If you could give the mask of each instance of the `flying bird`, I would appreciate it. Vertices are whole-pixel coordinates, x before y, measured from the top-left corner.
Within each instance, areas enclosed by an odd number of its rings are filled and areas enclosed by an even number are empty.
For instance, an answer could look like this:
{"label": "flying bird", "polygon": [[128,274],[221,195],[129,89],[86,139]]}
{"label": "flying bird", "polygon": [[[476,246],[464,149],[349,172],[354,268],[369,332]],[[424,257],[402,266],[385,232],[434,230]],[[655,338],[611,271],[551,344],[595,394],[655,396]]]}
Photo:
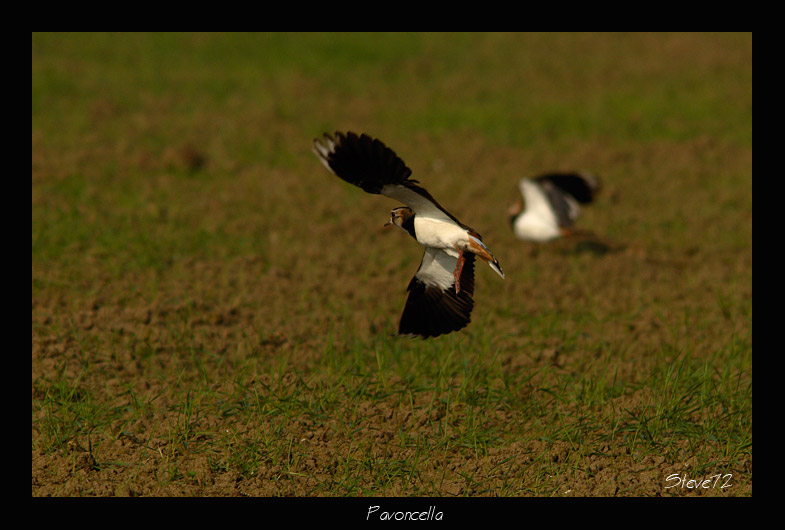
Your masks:
{"label": "flying bird", "polygon": [[399,334],[419,336],[424,338],[433,337],[459,330],[468,325],[473,305],[475,255],[486,262],[501,278],[505,276],[500,264],[475,230],[462,223],[445,209],[415,180],[410,178],[412,172],[395,152],[379,140],[363,134],[337,132],[333,135],[325,133],[323,139],[314,139],[313,152],[328,169],[343,180],[359,187],[368,193],[385,195],[406,205],[392,210],[387,225],[396,225],[426,248],[420,266],[408,286],[408,296],[399,325]]}
{"label": "flying bird", "polygon": [[519,181],[519,188],[525,202],[525,209],[520,199],[509,209],[509,222],[516,237],[523,240],[538,242],[545,242],[576,233],[574,225],[580,211],[580,204],[590,204],[600,190],[599,178],[589,173],[567,172],[560,173],[554,172],[544,174],[531,178],[524,178]]}

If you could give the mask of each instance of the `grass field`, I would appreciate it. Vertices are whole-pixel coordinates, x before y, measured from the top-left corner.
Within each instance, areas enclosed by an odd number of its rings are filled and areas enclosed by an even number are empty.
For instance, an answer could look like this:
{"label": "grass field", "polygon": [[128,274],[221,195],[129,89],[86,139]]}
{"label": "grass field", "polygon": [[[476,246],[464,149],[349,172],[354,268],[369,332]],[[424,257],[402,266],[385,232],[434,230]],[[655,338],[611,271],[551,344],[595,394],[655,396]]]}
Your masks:
{"label": "grass field", "polygon": [[[32,496],[239,496],[752,496],[752,38],[750,34],[439,34],[32,34]],[[425,341],[393,335],[423,249],[398,230],[382,228],[396,202],[364,193],[329,174],[310,151],[312,138],[334,130],[368,132],[394,149],[441,204],[481,233],[508,274],[504,281],[485,265],[477,268],[473,322],[463,331]],[[569,240],[537,246],[514,239],[505,215],[521,177],[552,169],[587,169],[600,175],[605,186],[596,204],[584,210],[579,224],[610,242],[610,252],[598,252]],[[709,487],[690,487],[716,475]]]}

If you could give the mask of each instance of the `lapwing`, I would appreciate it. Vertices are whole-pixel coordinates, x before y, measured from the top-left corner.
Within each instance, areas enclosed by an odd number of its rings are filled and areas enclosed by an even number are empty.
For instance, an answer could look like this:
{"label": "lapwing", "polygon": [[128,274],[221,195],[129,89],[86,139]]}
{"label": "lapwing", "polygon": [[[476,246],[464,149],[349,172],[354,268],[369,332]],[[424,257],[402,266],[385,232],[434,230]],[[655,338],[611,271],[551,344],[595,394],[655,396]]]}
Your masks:
{"label": "lapwing", "polygon": [[504,273],[498,261],[483,242],[480,235],[448,212],[415,180],[410,178],[412,172],[395,152],[379,140],[364,134],[335,132],[313,141],[313,151],[323,164],[337,176],[369,193],[385,195],[406,205],[392,210],[386,225],[395,225],[409,234],[426,248],[420,266],[408,286],[408,297],[399,325],[399,334],[419,336],[424,338],[433,337],[459,330],[468,325],[473,305],[475,255],[487,263],[504,279]]}
{"label": "lapwing", "polygon": [[545,242],[576,233],[574,225],[580,211],[579,204],[588,204],[593,201],[600,188],[599,178],[589,173],[571,172],[551,172],[531,178],[524,178],[519,181],[519,188],[525,202],[525,207],[519,199],[509,210],[509,222],[516,237],[523,240],[538,242]]}

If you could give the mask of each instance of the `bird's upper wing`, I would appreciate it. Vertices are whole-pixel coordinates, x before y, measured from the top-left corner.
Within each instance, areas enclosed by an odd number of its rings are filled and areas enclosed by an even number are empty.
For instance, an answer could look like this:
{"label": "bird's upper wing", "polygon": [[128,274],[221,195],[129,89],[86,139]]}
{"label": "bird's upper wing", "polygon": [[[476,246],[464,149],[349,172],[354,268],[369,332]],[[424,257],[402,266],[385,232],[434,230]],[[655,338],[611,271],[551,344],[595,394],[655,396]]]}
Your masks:
{"label": "bird's upper wing", "polygon": [[572,197],[581,204],[591,203],[600,189],[600,179],[595,175],[585,172],[549,172],[538,176],[535,180],[541,183],[549,182],[554,186],[564,193]]}
{"label": "bird's upper wing", "polygon": [[412,172],[395,152],[379,140],[365,134],[359,135],[352,132],[343,133],[337,132],[333,135],[325,133],[322,140],[314,139],[313,151],[327,168],[342,179],[361,188],[368,193],[384,195],[406,204],[418,215],[439,219],[452,221],[463,227],[468,228],[440,206],[427,190],[418,185],[418,181],[409,178]]}
{"label": "bird's upper wing", "polygon": [[558,214],[552,205],[552,198],[559,202],[564,202],[559,197],[560,193],[556,190],[552,188],[550,189],[556,193],[548,193],[543,185],[536,181],[528,178],[524,178],[519,181],[519,188],[524,198],[527,215],[540,219],[542,223],[555,226],[560,226]]}
{"label": "bird's upper wing", "polygon": [[580,210],[578,203],[572,196],[564,192],[547,179],[539,183],[543,192],[547,197],[553,212],[558,222],[558,226],[563,227],[571,226],[577,218]]}
{"label": "bird's upper wing", "polygon": [[458,259],[441,249],[427,247],[420,266],[408,287],[409,295],[399,324],[399,334],[408,334],[420,336],[424,338],[433,337],[461,329],[469,323],[474,301],[472,297],[474,288],[474,253],[464,253],[465,262],[460,277],[460,292],[456,292],[453,272]]}

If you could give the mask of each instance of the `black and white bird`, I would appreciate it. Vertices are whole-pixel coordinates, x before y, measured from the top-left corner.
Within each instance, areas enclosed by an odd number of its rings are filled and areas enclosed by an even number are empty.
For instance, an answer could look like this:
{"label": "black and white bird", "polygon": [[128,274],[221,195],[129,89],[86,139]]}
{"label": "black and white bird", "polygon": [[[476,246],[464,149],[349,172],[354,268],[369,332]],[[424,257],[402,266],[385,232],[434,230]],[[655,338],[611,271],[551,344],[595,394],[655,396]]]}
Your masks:
{"label": "black and white bird", "polygon": [[338,177],[373,194],[381,194],[404,203],[406,207],[392,209],[387,225],[398,226],[426,248],[420,266],[408,286],[409,295],[399,324],[399,334],[419,336],[425,338],[434,337],[461,329],[469,323],[473,305],[475,255],[487,262],[494,271],[504,278],[501,266],[475,230],[465,225],[436,202],[427,190],[418,185],[418,181],[409,178],[412,172],[395,152],[380,141],[365,134],[344,133],[337,132],[333,135],[325,133],[323,139],[314,139],[313,151],[323,164]]}
{"label": "black and white bird", "polygon": [[519,181],[519,188],[525,202],[525,207],[519,199],[509,210],[509,222],[516,237],[523,240],[538,242],[546,242],[575,233],[574,225],[580,211],[580,204],[590,204],[600,190],[599,178],[589,173],[569,172],[551,172],[531,178],[524,178]]}

